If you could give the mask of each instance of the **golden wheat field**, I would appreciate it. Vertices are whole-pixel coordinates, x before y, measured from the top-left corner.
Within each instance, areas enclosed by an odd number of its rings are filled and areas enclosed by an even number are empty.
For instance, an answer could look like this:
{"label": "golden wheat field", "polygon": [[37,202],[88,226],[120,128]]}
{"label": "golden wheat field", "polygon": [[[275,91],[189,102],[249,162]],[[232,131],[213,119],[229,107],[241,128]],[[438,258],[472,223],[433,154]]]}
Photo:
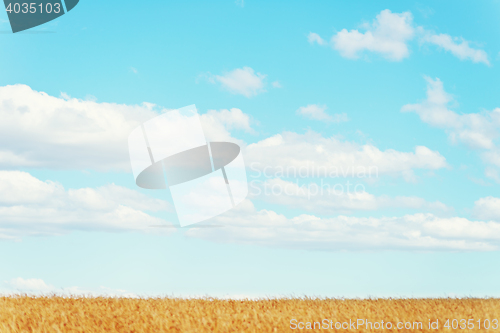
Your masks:
{"label": "golden wheat field", "polygon": [[164,298],[151,299],[111,298],[79,298],[14,296],[0,298],[0,332],[148,332],[298,332],[440,332],[454,331],[467,332],[500,332],[498,321],[500,317],[500,299],[384,299],[354,300],[302,298],[296,299],[229,300],[208,298],[202,299],[186,299]]}

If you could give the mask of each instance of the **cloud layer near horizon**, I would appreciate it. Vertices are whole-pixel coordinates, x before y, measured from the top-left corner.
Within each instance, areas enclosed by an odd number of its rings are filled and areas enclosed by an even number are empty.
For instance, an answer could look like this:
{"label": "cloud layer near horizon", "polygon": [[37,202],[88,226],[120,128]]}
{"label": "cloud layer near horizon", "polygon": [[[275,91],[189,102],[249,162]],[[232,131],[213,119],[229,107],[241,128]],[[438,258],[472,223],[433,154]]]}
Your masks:
{"label": "cloud layer near horizon", "polygon": [[[171,224],[161,219],[150,215],[146,212],[172,211],[173,207],[166,201],[152,198],[133,190],[112,184],[96,188],[65,189],[61,184],[50,181],[42,181],[25,172],[15,171],[0,171],[0,238],[7,239],[18,239],[30,235],[59,235],[78,230],[83,231],[100,231],[113,232],[130,231],[153,232],[152,225]],[[161,232],[172,232],[176,230],[167,228]]]}
{"label": "cloud layer near horizon", "polygon": [[[304,214],[290,218],[270,210],[257,210],[249,200],[234,209],[214,219],[214,223],[225,226],[221,228],[192,229],[187,232],[188,236],[224,243],[258,244],[263,246],[306,250],[339,251],[393,250],[422,251],[448,250],[457,251],[492,251],[500,249],[500,221],[475,221],[459,217],[439,217],[429,213],[420,213],[398,217],[369,217],[339,216],[327,218]],[[498,209],[495,213],[498,218]]]}

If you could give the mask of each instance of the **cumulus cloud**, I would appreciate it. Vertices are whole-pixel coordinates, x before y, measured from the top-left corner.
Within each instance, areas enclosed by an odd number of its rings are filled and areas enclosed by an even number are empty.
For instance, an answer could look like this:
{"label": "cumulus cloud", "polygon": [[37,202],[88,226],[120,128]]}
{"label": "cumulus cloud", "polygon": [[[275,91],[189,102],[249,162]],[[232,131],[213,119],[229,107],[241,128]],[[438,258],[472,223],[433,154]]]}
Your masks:
{"label": "cumulus cloud", "polygon": [[310,119],[329,122],[339,123],[348,121],[348,117],[345,113],[339,114],[330,115],[325,112],[327,108],[326,105],[310,104],[304,107],[300,107],[297,111],[297,115],[298,114]]}
{"label": "cumulus cloud", "polygon": [[234,137],[231,132],[236,131],[243,131],[251,134],[255,134],[255,130],[251,126],[252,120],[249,115],[236,108],[229,109],[231,110],[223,109],[218,111],[216,110],[210,110],[205,114],[200,115],[200,119],[205,136],[208,141],[218,142],[216,141],[232,142],[237,144],[241,147],[243,147],[247,144],[244,141]]}
{"label": "cumulus cloud", "polygon": [[[495,149],[485,152],[482,155],[483,160],[497,167],[500,167],[500,149],[497,149],[499,148],[495,146]],[[500,109],[496,109],[499,110],[500,112]]]}
{"label": "cumulus cloud", "polygon": [[272,87],[275,88],[282,88],[282,86],[280,82],[278,81],[273,81],[272,83]]}
{"label": "cumulus cloud", "polygon": [[497,221],[495,222],[500,222],[500,198],[490,196],[488,197],[482,198],[476,201],[474,206],[473,215],[479,219]]}
{"label": "cumulus cloud", "polygon": [[[92,169],[100,171],[130,171],[130,165],[128,147],[128,134],[143,122],[169,111],[150,103],[139,105],[129,105],[109,103],[99,103],[95,101],[72,98],[66,94],[61,94],[60,98],[51,96],[43,92],[38,92],[25,85],[0,86],[0,168],[7,169],[26,167],[61,169]],[[249,117],[237,108],[229,110],[213,111],[201,117],[202,124],[209,134],[215,137],[230,137],[229,130],[236,129],[250,131]]]}
{"label": "cumulus cloud", "polygon": [[[58,287],[47,283],[42,279],[32,278],[27,279],[19,277],[7,281],[3,281],[3,288],[0,282],[0,296],[13,296],[18,295],[41,296],[52,296],[54,295],[62,297],[97,297],[130,298],[142,298],[140,299],[163,297],[163,295],[153,294],[139,294],[122,289],[118,289],[101,286],[97,288],[83,288],[76,286],[65,287],[65,286]],[[266,298],[265,295],[256,296],[258,295],[228,294],[222,294],[217,297],[221,299],[231,299],[236,300],[259,299]],[[187,294],[182,296],[183,298],[196,299],[205,299],[207,294]]]}
{"label": "cumulus cloud", "polygon": [[252,170],[282,177],[281,173],[297,172],[301,173],[307,173],[309,178],[313,172],[317,176],[340,177],[360,177],[360,172],[365,176],[369,173],[371,177],[378,177],[378,175],[387,175],[402,176],[409,180],[414,180],[413,169],[423,169],[434,170],[447,167],[446,159],[438,152],[423,146],[417,146],[414,152],[402,152],[391,149],[383,151],[370,144],[360,145],[356,143],[341,141],[333,137],[325,138],[319,134],[311,131],[304,134],[299,134],[291,132],[285,132],[247,146],[245,150],[245,159],[248,165]]}
{"label": "cumulus cloud", "polygon": [[72,98],[67,99],[54,97],[42,92],[37,92],[25,85],[0,86],[0,158],[0,167],[32,167],[77,168],[113,169],[128,170],[128,159],[127,138],[130,131],[142,122],[156,116],[152,105],[148,104],[130,106],[111,103],[100,103]]}
{"label": "cumulus cloud", "polygon": [[214,83],[218,83],[225,89],[234,94],[242,95],[249,98],[265,91],[265,80],[267,75],[256,72],[251,67],[241,67],[233,70],[222,75],[217,75],[210,77],[210,81]]}
{"label": "cumulus cloud", "polygon": [[333,251],[352,250],[415,250],[419,251],[438,250],[467,251],[489,251],[498,250],[500,242],[500,223],[494,222],[473,221],[458,217],[444,218],[422,213],[400,217],[361,217],[339,216],[331,218],[323,218],[305,214],[290,218],[269,210],[258,210],[247,200],[236,209],[214,219],[214,223],[225,226],[221,228],[190,229],[187,236],[220,242],[251,244],[274,247],[313,250]]}
{"label": "cumulus cloud", "polygon": [[86,290],[76,286],[70,287],[65,287],[57,288],[53,285],[47,284],[44,280],[35,278],[26,279],[19,277],[3,282],[7,289],[1,292],[0,294],[7,295],[25,294],[38,296],[47,295],[87,297],[97,297],[101,296],[106,297],[118,297],[135,298],[140,297],[135,294],[125,291],[127,290],[114,289],[101,286],[98,290]]}
{"label": "cumulus cloud", "polygon": [[406,43],[413,38],[415,32],[412,23],[413,18],[411,12],[397,13],[393,13],[387,9],[376,16],[373,24],[365,24],[366,32],[362,33],[357,30],[351,30],[343,29],[332,37],[332,45],[343,57],[352,58],[358,58],[360,52],[367,51],[378,53],[390,60],[399,61],[409,56],[409,51]]}
{"label": "cumulus cloud", "polygon": [[462,38],[455,37],[445,34],[433,34],[428,32],[420,39],[424,42],[430,43],[439,46],[445,50],[450,52],[455,56],[462,60],[470,60],[475,63],[483,63],[489,66],[490,64],[487,53],[483,50],[473,48],[469,46],[469,42]]}
{"label": "cumulus cloud", "polygon": [[17,291],[32,292],[36,292],[49,293],[54,290],[53,286],[48,285],[41,279],[24,279],[19,277],[11,280],[6,283],[9,287]]}
{"label": "cumulus cloud", "polygon": [[434,79],[426,77],[427,85],[427,98],[423,102],[415,104],[408,104],[402,107],[402,112],[414,112],[419,115],[420,119],[429,125],[447,130],[451,141],[455,142],[459,141],[465,144],[471,148],[480,149],[491,149],[495,147],[494,140],[499,137],[500,123],[500,107],[489,112],[463,114],[459,114],[449,109],[449,105],[454,101],[452,96],[444,91],[443,84],[438,78]]}
{"label": "cumulus cloud", "polygon": [[434,202],[429,202],[422,198],[402,196],[390,197],[386,195],[378,196],[366,192],[363,184],[350,181],[326,181],[306,183],[275,178],[264,181],[250,181],[250,196],[268,203],[281,205],[296,209],[299,209],[318,214],[350,214],[356,211],[374,211],[382,209],[397,209],[399,208],[430,212],[436,212],[441,214],[454,211],[453,209],[438,201]]}
{"label": "cumulus cloud", "polygon": [[500,184],[500,173],[496,168],[492,167],[486,167],[485,170],[485,176],[491,179]]}
{"label": "cumulus cloud", "polygon": [[485,171],[486,176],[500,182],[498,175],[498,171],[494,167],[500,167],[500,150],[497,145],[498,139],[500,136],[500,108],[496,108],[491,111],[483,111],[479,113],[474,113],[460,114],[454,111],[450,110],[450,105],[457,104],[454,100],[452,96],[445,92],[443,84],[438,78],[434,79],[426,77],[427,85],[427,97],[424,101],[414,104],[408,104],[402,107],[401,112],[415,112],[420,118],[424,122],[434,127],[440,128],[446,131],[452,143],[463,143],[469,148],[481,151],[482,160],[491,165]]}
{"label": "cumulus cloud", "polygon": [[88,231],[105,231],[112,232],[132,230],[141,231],[151,231],[150,225],[171,225],[162,219],[149,215],[145,211],[155,212],[172,210],[171,206],[167,201],[151,198],[138,192],[113,184],[95,188],[66,189],[60,184],[50,181],[42,181],[25,172],[15,171],[0,171],[0,235],[7,239],[17,239],[27,235],[61,235],[75,230]]}
{"label": "cumulus cloud", "polygon": [[[224,126],[224,130],[243,130],[249,133],[253,133],[254,131],[251,127],[251,120],[248,114],[243,113],[243,111],[237,108],[233,108],[229,110],[223,109],[218,111],[216,110],[210,110],[205,114],[201,115],[202,123],[211,121],[210,122],[219,126]],[[221,131],[223,130],[221,127]]]}
{"label": "cumulus cloud", "polygon": [[363,52],[369,52],[376,53],[391,61],[400,61],[410,56],[409,43],[417,37],[422,44],[430,44],[435,45],[449,52],[461,60],[470,60],[476,63],[483,63],[489,66],[488,54],[483,50],[474,48],[470,46],[470,42],[461,37],[453,37],[447,34],[437,34],[420,26],[413,25],[413,16],[411,12],[393,13],[388,9],[384,9],[378,14],[371,24],[369,23],[361,24],[362,32],[357,29],[351,30],[343,29],[337,33],[331,38],[330,43],[326,42],[322,37],[315,33],[311,32],[307,37],[310,44],[329,45],[340,53],[342,57],[353,59],[359,58]]}
{"label": "cumulus cloud", "polygon": [[317,44],[321,45],[325,45],[328,43],[323,39],[316,33],[314,33],[310,32],[308,35],[308,42],[311,44],[317,43]]}

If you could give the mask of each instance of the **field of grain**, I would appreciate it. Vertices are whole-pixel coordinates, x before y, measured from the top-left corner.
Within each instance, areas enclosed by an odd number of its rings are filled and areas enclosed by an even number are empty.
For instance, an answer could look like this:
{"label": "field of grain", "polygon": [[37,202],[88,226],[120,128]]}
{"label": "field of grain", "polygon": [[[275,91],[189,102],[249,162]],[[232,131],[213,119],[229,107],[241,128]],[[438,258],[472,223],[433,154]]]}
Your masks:
{"label": "field of grain", "polygon": [[[112,298],[77,298],[16,296],[0,298],[0,333],[21,332],[196,332],[292,332],[300,331],[315,332],[443,332],[451,331],[472,332],[499,332],[500,306],[500,299],[383,299],[355,300],[302,298],[298,299],[231,300],[215,299],[181,299],[169,298],[147,299]],[[447,319],[450,328],[446,328]]]}

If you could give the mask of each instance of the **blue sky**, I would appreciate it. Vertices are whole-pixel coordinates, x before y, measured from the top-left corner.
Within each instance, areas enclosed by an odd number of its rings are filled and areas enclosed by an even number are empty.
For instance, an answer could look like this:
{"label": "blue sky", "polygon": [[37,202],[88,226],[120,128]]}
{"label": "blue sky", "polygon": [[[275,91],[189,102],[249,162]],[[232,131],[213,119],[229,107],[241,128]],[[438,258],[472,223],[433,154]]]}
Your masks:
{"label": "blue sky", "polygon": [[[468,2],[464,1],[418,2],[377,1],[354,5],[348,3],[268,2],[251,0],[178,3],[155,1],[145,5],[130,1],[82,2],[71,12],[47,24],[12,35],[5,11],[0,16],[0,120],[0,249],[5,255],[0,260],[0,291],[65,292],[122,295],[228,296],[241,297],[300,295],[339,297],[397,296],[498,296],[500,225],[500,150],[499,51],[500,1]],[[152,228],[148,225],[179,224],[169,191],[144,190],[135,185],[127,152],[127,136],[134,127],[160,113],[196,103],[208,138],[240,143],[250,181],[280,188],[318,184],[360,184],[365,192],[315,195],[301,191],[277,195],[251,194],[246,202],[210,222],[224,227],[198,229]],[[256,177],[264,169],[307,165],[346,169],[376,166],[378,177]]]}

